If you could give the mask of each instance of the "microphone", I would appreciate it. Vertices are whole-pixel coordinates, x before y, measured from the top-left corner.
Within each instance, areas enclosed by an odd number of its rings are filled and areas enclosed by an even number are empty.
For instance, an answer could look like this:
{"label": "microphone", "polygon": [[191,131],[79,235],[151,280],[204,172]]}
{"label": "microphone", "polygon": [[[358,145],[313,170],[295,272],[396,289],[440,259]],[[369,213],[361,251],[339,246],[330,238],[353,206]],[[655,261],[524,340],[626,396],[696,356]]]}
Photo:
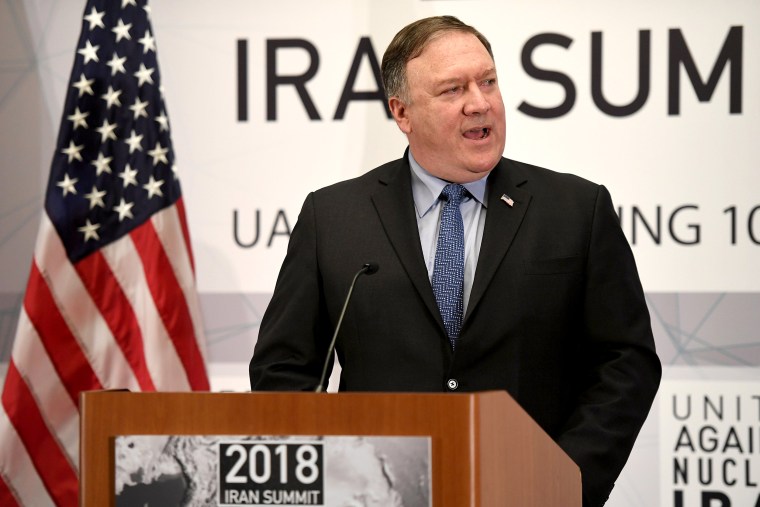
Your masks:
{"label": "microphone", "polygon": [[328,367],[333,354],[338,334],[352,294],[355,285],[357,280],[362,274],[371,275],[375,273],[379,270],[379,265],[374,262],[369,262],[364,264],[360,270],[355,274],[351,283],[342,309],[330,344],[326,356],[318,386],[316,387],[315,392],[324,392],[325,388],[324,385]]}

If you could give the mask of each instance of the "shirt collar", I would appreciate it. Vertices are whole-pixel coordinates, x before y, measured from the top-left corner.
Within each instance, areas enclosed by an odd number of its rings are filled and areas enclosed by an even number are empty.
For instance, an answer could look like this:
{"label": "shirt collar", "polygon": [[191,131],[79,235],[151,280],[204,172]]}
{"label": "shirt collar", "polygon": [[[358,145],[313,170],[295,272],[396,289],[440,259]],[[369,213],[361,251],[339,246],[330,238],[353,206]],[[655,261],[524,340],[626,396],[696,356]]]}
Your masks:
{"label": "shirt collar", "polygon": [[[411,171],[411,180],[413,197],[417,214],[419,218],[427,214],[436,204],[443,189],[449,182],[432,175],[419,164],[413,157],[411,150],[409,150],[408,155]],[[462,185],[467,189],[468,193],[485,207],[487,207],[485,195],[488,175],[476,181],[464,184]]]}

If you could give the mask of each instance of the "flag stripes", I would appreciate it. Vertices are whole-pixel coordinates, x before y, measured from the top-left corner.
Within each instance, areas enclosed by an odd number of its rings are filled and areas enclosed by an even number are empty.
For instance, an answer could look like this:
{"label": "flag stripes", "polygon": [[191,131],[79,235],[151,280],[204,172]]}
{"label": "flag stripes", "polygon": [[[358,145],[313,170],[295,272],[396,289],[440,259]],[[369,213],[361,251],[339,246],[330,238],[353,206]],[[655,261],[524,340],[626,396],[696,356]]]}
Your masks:
{"label": "flag stripes", "polygon": [[38,404],[25,380],[20,375],[13,361],[11,361],[6,376],[5,387],[2,397],[3,406],[20,439],[32,459],[36,470],[49,494],[58,505],[77,505],[78,499],[77,472],[61,449],[54,434],[50,431],[39,409]]}
{"label": "flag stripes", "polygon": [[[21,505],[18,499],[23,498],[35,498],[38,506],[43,507],[51,506],[53,504],[25,449],[7,416],[5,410],[0,410],[0,462],[7,463],[13,463],[12,478],[9,473],[4,470],[0,470],[0,505],[7,506]],[[2,399],[0,395],[0,406],[2,406]]]}
{"label": "flag stripes", "polygon": [[[16,507],[19,505],[16,501],[14,496],[8,487],[6,481],[0,476],[0,505],[7,507]],[[0,431],[2,431],[2,427],[0,427]]]}
{"label": "flag stripes", "polygon": [[35,399],[41,415],[45,420],[47,425],[57,438],[70,463],[78,469],[79,448],[77,444],[79,429],[79,415],[77,406],[71,399],[61,382],[54,367],[46,353],[43,345],[25,312],[21,312],[19,323],[19,330],[23,330],[27,339],[28,346],[18,351],[14,359],[14,364],[20,375],[25,380]]}
{"label": "flag stripes", "polygon": [[134,311],[100,251],[97,251],[75,265],[76,271],[108,326],[114,339],[117,343],[137,380],[141,390],[151,391],[155,389],[146,364],[142,333]]}
{"label": "flag stripes", "polygon": [[[109,269],[117,280],[128,280],[132,282],[122,287],[129,306],[135,310],[142,333],[146,367],[157,390],[189,390],[190,386],[185,369],[195,367],[204,363],[190,363],[184,364],[176,349],[172,338],[158,307],[161,303],[153,298],[150,288],[150,278],[156,272],[143,263],[143,256],[134,240],[132,233],[101,249],[104,258]],[[180,337],[184,340],[192,339],[198,348],[202,346],[196,341],[197,337],[193,334]],[[151,222],[147,221],[134,231],[152,227]],[[183,301],[172,300],[164,304],[187,304]],[[162,256],[166,255],[162,249],[154,252]],[[165,289],[176,294],[177,289]],[[162,281],[168,281],[161,272]],[[202,375],[206,376],[204,367]]]}
{"label": "flag stripes", "polygon": [[60,379],[75,405],[78,406],[78,395],[82,390],[99,389],[103,387],[92,369],[90,364],[69,328],[63,317],[58,311],[56,304],[46,282],[37,268],[37,264],[33,262],[24,301],[24,308],[33,326],[37,331],[45,349],[47,355],[51,360]]}
{"label": "flag stripes", "polygon": [[196,336],[203,336],[204,332],[200,307],[198,299],[195,295],[195,276],[193,265],[192,251],[189,247],[186,221],[184,215],[182,203],[183,199],[181,197],[177,202],[177,206],[165,210],[154,215],[151,220],[171,264],[187,305],[194,331]]}
{"label": "flag stripes", "polygon": [[171,264],[150,220],[130,233],[145,270],[147,284],[162,321],[183,364],[190,367],[185,369],[188,373],[188,380],[193,390],[205,390],[209,388],[204,370],[200,369],[200,374],[194,374],[193,365],[203,364],[203,359],[197,343],[190,313],[183,293],[179,285]]}
{"label": "flag stripes", "polygon": [[177,217],[179,221],[183,236],[184,241],[186,246],[185,251],[189,259],[189,265],[194,279],[195,265],[192,250],[190,246],[190,237],[189,230],[186,219],[186,215],[184,205],[184,201],[181,197],[176,203],[177,211]]}
{"label": "flag stripes", "polygon": [[[128,303],[120,307],[121,301],[111,302],[111,311],[104,314],[100,312],[93,299],[93,294],[89,291],[75,265],[71,264],[67,257],[62,243],[47,216],[43,213],[34,260],[41,271],[45,272],[47,281],[56,301],[60,306],[55,310],[66,317],[66,321],[89,360],[101,384],[105,386],[118,386],[132,390],[140,390],[141,386],[122,350],[125,348],[144,357],[144,353],[138,349],[136,342],[141,341],[136,338],[121,346],[114,348],[114,341],[120,341],[112,334],[107,318],[112,314],[134,314],[134,308]],[[110,269],[99,272],[92,272],[88,276],[103,283],[115,276]],[[135,315],[135,323],[123,331],[142,333]],[[102,255],[104,251],[95,251],[94,255]],[[88,257],[81,261],[85,263],[91,262]],[[16,336],[23,336],[20,328]],[[134,371],[140,371],[139,364]]]}

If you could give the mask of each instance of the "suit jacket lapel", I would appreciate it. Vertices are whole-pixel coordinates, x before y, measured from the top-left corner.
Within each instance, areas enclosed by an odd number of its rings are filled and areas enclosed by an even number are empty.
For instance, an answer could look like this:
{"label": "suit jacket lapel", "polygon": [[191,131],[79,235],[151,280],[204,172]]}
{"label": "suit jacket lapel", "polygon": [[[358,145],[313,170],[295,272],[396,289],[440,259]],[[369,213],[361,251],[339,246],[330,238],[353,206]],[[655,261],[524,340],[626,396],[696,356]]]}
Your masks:
{"label": "suit jacket lapel", "polygon": [[372,196],[372,200],[384,228],[385,232],[408,276],[429,310],[435,317],[441,328],[445,333],[445,329],[436,303],[425,265],[416,219],[412,194],[410,169],[406,152],[404,156],[386,175],[380,177],[380,187]]}
{"label": "suit jacket lapel", "polygon": [[[528,180],[517,165],[504,158],[489,176],[486,219],[476,272],[463,326],[481,299],[514,239],[530,204],[531,194],[519,187]],[[514,200],[514,205],[510,206],[500,198],[505,195]]]}

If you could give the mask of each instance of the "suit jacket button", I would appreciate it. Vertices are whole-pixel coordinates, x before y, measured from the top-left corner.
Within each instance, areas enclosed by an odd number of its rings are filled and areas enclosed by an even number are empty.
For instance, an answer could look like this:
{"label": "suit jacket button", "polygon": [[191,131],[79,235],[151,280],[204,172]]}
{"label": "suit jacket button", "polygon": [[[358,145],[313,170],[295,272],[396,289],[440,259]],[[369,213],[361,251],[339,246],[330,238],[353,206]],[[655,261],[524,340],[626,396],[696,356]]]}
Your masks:
{"label": "suit jacket button", "polygon": [[452,378],[447,381],[447,385],[448,389],[452,391],[457,390],[458,386],[458,382],[457,380]]}

